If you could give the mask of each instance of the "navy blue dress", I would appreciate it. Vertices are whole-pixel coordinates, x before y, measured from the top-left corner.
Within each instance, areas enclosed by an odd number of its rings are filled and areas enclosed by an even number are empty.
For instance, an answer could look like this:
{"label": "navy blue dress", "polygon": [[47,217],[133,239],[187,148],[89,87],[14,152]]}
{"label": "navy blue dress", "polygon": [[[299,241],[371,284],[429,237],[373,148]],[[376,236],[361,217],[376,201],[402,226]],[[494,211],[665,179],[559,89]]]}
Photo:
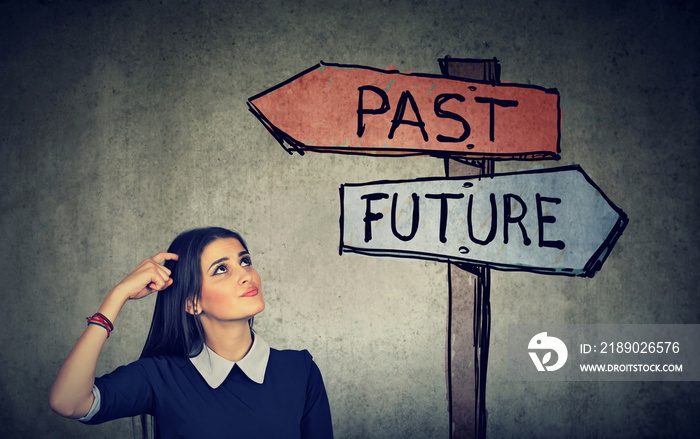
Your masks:
{"label": "navy blue dress", "polygon": [[141,359],[95,380],[101,396],[100,410],[86,423],[96,424],[115,419],[148,413],[156,418],[157,435],[161,438],[225,438],[324,439],[333,437],[329,404],[321,374],[308,351],[279,350],[271,349],[263,384],[254,383],[236,364],[222,384],[216,389],[211,388],[187,358],[167,356]]}

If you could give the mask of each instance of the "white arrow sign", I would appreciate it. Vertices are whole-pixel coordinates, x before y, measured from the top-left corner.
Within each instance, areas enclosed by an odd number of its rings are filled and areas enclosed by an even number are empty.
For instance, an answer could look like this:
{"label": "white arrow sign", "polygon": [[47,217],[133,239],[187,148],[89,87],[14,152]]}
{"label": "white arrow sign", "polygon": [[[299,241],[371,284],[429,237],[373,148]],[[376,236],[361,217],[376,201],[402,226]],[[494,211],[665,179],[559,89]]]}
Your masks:
{"label": "white arrow sign", "polygon": [[505,270],[519,270],[550,274],[592,277],[598,271],[628,222],[626,214],[611,202],[579,166],[498,175],[487,178],[446,178],[391,181],[342,185],[340,189],[341,203],[341,236],[340,251],[377,256],[405,257],[440,261],[465,262]]}

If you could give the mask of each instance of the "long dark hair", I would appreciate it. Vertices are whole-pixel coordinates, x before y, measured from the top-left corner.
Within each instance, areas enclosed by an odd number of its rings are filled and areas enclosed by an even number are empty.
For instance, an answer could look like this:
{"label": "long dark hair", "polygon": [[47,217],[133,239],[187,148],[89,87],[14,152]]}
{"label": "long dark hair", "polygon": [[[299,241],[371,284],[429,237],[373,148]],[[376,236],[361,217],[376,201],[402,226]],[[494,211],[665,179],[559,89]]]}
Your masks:
{"label": "long dark hair", "polygon": [[[178,255],[178,261],[169,260],[163,265],[171,270],[172,285],[162,292],[157,293],[156,303],[148,336],[139,358],[167,355],[189,357],[200,353],[204,345],[204,331],[198,318],[188,313],[186,307],[188,299],[201,299],[202,281],[201,256],[206,246],[217,239],[226,238],[236,238],[248,252],[248,246],[238,232],[219,227],[210,227],[189,230],[177,235],[167,251]],[[142,438],[158,437],[155,418],[143,413],[140,417],[141,427]],[[134,418],[132,418],[132,430],[137,431]],[[249,322],[252,329],[253,317]]]}
{"label": "long dark hair", "polygon": [[178,261],[168,260],[164,265],[171,270],[172,285],[162,292],[158,293],[149,333],[141,354],[139,358],[152,357],[163,355],[188,356],[198,355],[204,345],[204,333],[199,319],[186,311],[187,300],[199,300],[201,296],[202,277],[201,256],[206,246],[217,239],[226,238],[236,238],[247,251],[249,249],[239,233],[224,228],[216,227],[191,229],[178,235],[168,248],[168,252],[178,254]]}

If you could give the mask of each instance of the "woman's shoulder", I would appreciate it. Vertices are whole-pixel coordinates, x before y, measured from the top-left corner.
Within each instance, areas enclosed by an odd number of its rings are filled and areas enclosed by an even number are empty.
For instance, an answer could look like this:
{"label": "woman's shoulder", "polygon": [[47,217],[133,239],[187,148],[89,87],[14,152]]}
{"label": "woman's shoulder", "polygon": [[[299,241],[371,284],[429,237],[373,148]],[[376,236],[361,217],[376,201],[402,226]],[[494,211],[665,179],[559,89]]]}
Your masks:
{"label": "woman's shoulder", "polygon": [[144,365],[151,365],[157,367],[162,367],[165,365],[184,365],[187,361],[187,357],[174,355],[158,355],[156,356],[140,358],[133,363],[136,363]]}
{"label": "woman's shoulder", "polygon": [[307,375],[317,368],[313,360],[313,356],[305,349],[300,350],[286,349],[280,350],[271,348],[268,366],[274,369],[280,369],[295,373],[303,373]]}
{"label": "woman's shoulder", "polygon": [[114,370],[114,372],[120,372],[125,373],[132,372],[141,373],[147,375],[162,375],[165,371],[172,370],[181,370],[187,366],[187,358],[179,356],[160,355],[158,356],[140,358],[128,364],[121,366]]}
{"label": "woman's shoulder", "polygon": [[105,389],[114,388],[123,388],[128,387],[136,389],[161,388],[174,381],[181,381],[191,374],[187,369],[187,363],[185,358],[174,356],[158,356],[142,358],[125,365],[120,366],[110,372],[95,379],[95,384],[99,387],[101,392]]}
{"label": "woman's shoulder", "polygon": [[312,356],[308,350],[304,349],[300,350],[286,349],[280,349],[270,348],[270,358],[274,357],[278,359],[286,360],[291,361],[305,361],[312,360]]}

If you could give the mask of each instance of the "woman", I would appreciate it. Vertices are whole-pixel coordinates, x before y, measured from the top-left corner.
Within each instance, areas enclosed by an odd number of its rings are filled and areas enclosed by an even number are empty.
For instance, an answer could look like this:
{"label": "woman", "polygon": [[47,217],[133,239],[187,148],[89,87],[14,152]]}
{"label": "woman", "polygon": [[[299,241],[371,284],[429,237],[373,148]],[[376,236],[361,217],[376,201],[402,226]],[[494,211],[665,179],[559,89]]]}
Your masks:
{"label": "woman", "polygon": [[[307,351],[281,351],[270,349],[263,339],[252,331],[253,317],[264,309],[260,276],[252,264],[245,241],[236,233],[222,228],[188,230],[177,237],[168,250],[144,261],[109,293],[96,314],[88,319],[88,326],[64,362],[51,390],[50,407],[60,415],[93,424],[123,417],[149,414],[154,416],[156,436],[164,438],[174,437],[317,438],[333,438],[328,400],[320,372]],[[139,360],[102,377],[94,378],[98,356],[122,307],[128,300],[141,298],[157,291],[158,295],[149,334]]]}

